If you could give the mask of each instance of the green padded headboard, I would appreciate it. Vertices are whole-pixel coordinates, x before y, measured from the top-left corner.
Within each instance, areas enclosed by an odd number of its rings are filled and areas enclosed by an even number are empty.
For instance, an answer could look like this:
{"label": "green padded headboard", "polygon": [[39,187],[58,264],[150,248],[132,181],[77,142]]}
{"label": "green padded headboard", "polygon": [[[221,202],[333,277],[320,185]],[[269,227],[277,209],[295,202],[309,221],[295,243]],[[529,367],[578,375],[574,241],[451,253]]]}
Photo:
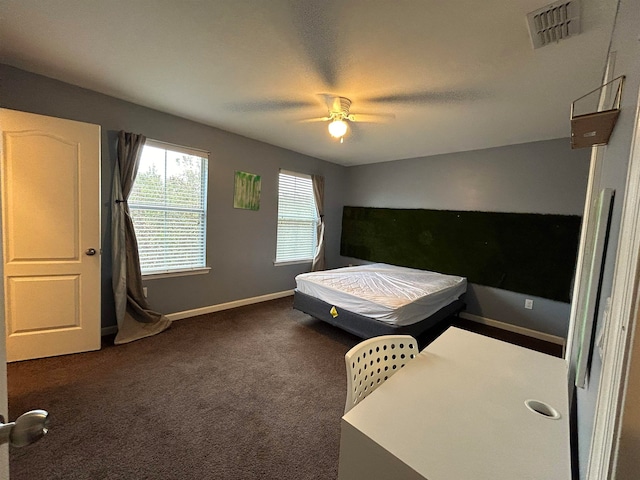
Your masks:
{"label": "green padded headboard", "polygon": [[397,209],[362,207],[344,207],[342,223],[341,255],[376,262],[380,262],[464,276],[469,282],[569,303],[577,257],[581,216],[414,209]]}

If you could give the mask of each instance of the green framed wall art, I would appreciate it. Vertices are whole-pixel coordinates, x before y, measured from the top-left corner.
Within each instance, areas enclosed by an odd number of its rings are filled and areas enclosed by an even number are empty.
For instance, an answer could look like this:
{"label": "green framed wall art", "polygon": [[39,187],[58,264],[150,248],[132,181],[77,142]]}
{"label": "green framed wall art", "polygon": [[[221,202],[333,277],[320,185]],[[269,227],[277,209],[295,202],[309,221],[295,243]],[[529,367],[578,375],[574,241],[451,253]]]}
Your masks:
{"label": "green framed wall art", "polygon": [[258,175],[239,171],[235,171],[234,188],[234,208],[252,210],[256,211],[259,210],[261,189],[261,177]]}

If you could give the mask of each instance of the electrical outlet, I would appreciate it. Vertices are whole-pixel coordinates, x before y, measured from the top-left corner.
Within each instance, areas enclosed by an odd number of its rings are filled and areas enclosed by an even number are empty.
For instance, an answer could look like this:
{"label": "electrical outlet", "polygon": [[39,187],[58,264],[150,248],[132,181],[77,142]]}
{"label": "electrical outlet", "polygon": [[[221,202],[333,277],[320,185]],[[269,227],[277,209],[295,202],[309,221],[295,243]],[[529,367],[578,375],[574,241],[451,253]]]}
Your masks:
{"label": "electrical outlet", "polygon": [[525,309],[533,309],[533,300],[531,299],[525,299],[525,303],[524,305]]}
{"label": "electrical outlet", "polygon": [[143,293],[145,298],[147,298],[147,294],[148,292],[147,287],[143,287]]}

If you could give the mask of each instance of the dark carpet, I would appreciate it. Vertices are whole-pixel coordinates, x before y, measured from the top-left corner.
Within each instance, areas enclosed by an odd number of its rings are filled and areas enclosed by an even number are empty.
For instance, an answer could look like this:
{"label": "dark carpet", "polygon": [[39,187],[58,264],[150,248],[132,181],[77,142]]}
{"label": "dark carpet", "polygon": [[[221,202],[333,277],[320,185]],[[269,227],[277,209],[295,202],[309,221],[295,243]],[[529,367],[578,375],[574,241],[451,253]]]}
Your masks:
{"label": "dark carpet", "polygon": [[[297,479],[335,479],[337,475],[340,427],[346,388],[344,354],[360,339],[293,309],[291,297],[178,321],[166,332],[127,345],[115,346],[107,338],[101,351],[8,364],[9,407],[12,420],[30,409],[43,408],[51,414],[50,432],[43,440],[27,447],[10,449],[11,480],[190,479]],[[445,322],[419,339],[421,349],[444,330],[451,322]],[[527,346],[527,338],[512,335],[502,339]],[[473,330],[473,322],[460,326]],[[484,329],[483,334],[501,333]]]}
{"label": "dark carpet", "polygon": [[15,418],[29,409],[42,408],[51,414],[50,432],[42,441],[27,447],[10,449],[11,480],[74,479],[334,479],[337,475],[340,425],[346,389],[344,355],[359,339],[292,309],[291,297],[174,322],[171,328],[160,335],[122,346],[104,345],[101,351],[8,364],[10,417]]}

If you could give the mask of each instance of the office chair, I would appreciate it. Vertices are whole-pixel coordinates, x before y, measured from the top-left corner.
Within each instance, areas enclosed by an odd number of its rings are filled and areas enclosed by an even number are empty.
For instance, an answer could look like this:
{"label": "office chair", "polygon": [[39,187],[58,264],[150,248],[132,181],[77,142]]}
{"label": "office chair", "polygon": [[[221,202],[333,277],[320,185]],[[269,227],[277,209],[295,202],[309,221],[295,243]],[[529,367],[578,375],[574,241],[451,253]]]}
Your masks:
{"label": "office chair", "polygon": [[352,348],[345,355],[345,359],[347,375],[347,394],[345,408],[346,413],[382,384],[386,380],[401,368],[418,353],[418,345],[416,339],[409,335],[384,335],[365,340]]}

